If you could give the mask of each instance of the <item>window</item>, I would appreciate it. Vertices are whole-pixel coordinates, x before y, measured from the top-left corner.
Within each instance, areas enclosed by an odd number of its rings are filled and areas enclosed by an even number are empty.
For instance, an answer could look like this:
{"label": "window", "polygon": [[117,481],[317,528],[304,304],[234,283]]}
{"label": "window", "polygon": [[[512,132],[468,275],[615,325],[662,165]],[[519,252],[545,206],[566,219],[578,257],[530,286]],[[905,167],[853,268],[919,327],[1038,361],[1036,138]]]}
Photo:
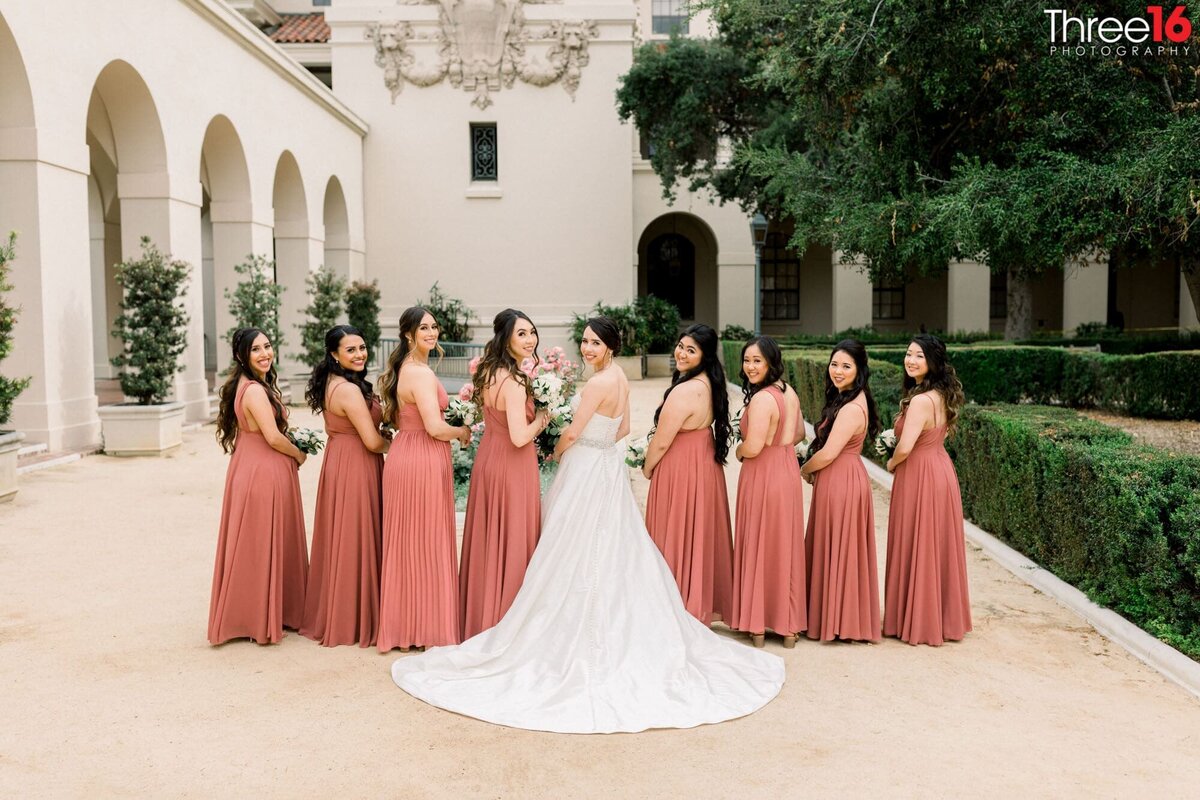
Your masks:
{"label": "window", "polygon": [[649,160],[655,153],[655,145],[648,139],[644,133],[639,132],[639,149],[640,155],[643,160]]}
{"label": "window", "polygon": [[331,0],[312,0],[312,5],[316,7],[319,6],[331,6]]}
{"label": "window", "polygon": [[881,283],[873,286],[873,320],[905,320],[905,287],[903,283]]}
{"label": "window", "polygon": [[990,279],[989,314],[990,319],[1007,319],[1007,275],[1002,272],[992,272]]}
{"label": "window", "polygon": [[652,34],[669,35],[676,32],[684,36],[689,33],[688,18],[685,0],[652,0]]}
{"label": "window", "polygon": [[332,89],[332,66],[309,66],[305,68],[325,85]]}
{"label": "window", "polygon": [[788,237],[779,232],[769,231],[761,251],[760,280],[761,320],[799,320],[799,259],[796,252],[787,246]]}
{"label": "window", "polygon": [[471,145],[471,181],[498,181],[498,173],[497,127],[495,123],[472,123],[470,127]]}

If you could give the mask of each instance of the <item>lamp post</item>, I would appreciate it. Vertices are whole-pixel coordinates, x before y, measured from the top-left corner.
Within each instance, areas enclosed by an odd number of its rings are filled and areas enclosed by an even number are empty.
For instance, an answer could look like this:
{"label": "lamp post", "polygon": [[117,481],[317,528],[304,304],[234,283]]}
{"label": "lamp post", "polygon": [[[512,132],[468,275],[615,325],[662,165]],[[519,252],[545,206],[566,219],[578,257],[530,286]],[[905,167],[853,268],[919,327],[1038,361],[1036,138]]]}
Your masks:
{"label": "lamp post", "polygon": [[761,212],[756,212],[750,222],[750,227],[755,254],[754,287],[754,334],[761,335],[761,259],[762,249],[767,235],[768,221]]}

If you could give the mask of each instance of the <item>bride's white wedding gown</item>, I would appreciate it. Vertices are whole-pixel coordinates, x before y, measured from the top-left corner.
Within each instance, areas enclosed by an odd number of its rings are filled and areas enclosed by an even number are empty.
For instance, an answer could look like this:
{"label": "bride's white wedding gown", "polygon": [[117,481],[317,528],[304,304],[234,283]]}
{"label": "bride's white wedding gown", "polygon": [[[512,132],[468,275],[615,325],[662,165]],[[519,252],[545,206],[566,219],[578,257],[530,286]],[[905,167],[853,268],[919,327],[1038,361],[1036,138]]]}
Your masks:
{"label": "bride's white wedding gown", "polygon": [[636,732],[650,728],[684,728],[741,717],[762,707],[780,692],[785,674],[783,659],[716,634],[685,611],[673,576],[647,532],[632,492],[623,452],[614,439],[621,420],[595,414],[564,458],[544,499],[541,538],[528,567],[523,585],[506,615],[496,626],[456,646],[439,647],[394,661],[392,679],[406,692],[438,707],[505,726],[566,733]]}

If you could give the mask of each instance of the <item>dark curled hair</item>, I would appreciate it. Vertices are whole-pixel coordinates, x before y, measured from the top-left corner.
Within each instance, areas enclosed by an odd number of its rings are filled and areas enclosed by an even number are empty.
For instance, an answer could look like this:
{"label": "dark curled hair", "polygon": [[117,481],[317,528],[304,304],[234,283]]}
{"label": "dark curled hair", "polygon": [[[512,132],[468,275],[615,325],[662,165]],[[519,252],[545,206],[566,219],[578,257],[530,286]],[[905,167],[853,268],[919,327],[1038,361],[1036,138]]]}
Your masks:
{"label": "dark curled hair", "polygon": [[[396,392],[400,370],[411,349],[407,336],[416,334],[425,315],[433,316],[427,309],[415,305],[402,312],[398,322],[399,343],[388,357],[384,370],[379,378],[379,386],[383,407],[383,420],[393,422],[399,407]],[[440,356],[442,351],[440,340],[436,348]]]}
{"label": "dark curled hair", "polygon": [[[880,425],[875,404],[869,385],[870,373],[867,352],[863,344],[853,338],[841,341],[832,349],[825,373],[825,402],[812,445],[809,452],[814,453],[820,450],[827,441],[837,415],[844,406],[853,400],[861,393],[865,394],[868,414],[867,436],[873,437],[879,433]],[[856,375],[853,385],[843,391],[838,390],[829,375],[828,364],[838,352],[845,352],[854,360],[856,367]]]}
{"label": "dark curled hair", "polygon": [[911,343],[919,345],[923,352],[929,370],[920,385],[905,371],[902,384],[904,396],[900,404],[901,410],[906,409],[911,400],[915,395],[934,390],[939,391],[945,403],[947,416],[946,423],[948,435],[952,435],[955,429],[959,411],[965,403],[963,388],[954,368],[948,361],[946,347],[940,339],[930,334],[919,334],[912,338]]}
{"label": "dark curled hair", "polygon": [[747,350],[752,346],[757,346],[768,365],[768,372],[766,378],[758,384],[752,384],[739,363],[739,376],[742,386],[744,406],[748,405],[753,395],[759,391],[777,383],[782,379],[784,370],[781,350],[775,340],[768,336],[761,335],[750,338],[744,345],[741,352],[743,361]]}
{"label": "dark curled hair", "polygon": [[607,317],[600,316],[586,319],[585,328],[591,328],[598,338],[611,350],[614,357],[619,354],[621,346],[621,337],[619,329],[615,322]]}
{"label": "dark curled hair", "polygon": [[229,453],[235,449],[238,430],[238,422],[234,407],[240,380],[245,377],[264,387],[273,410],[276,426],[281,433],[287,433],[287,424],[281,394],[277,386],[277,377],[274,363],[261,380],[249,365],[250,353],[254,340],[264,332],[252,327],[235,330],[231,340],[233,360],[229,370],[229,376],[219,391],[219,399],[216,437],[224,452]]}
{"label": "dark curled hair", "polygon": [[728,454],[731,426],[729,415],[725,373],[718,357],[719,339],[716,332],[709,326],[702,324],[693,324],[680,335],[680,339],[688,337],[695,341],[702,354],[701,362],[694,368],[682,374],[677,368],[673,371],[671,384],[665,392],[653,418],[654,428],[658,425],[660,414],[670,393],[679,385],[702,374],[708,377],[710,385],[714,435],[715,459],[718,464],[725,464]]}
{"label": "dark curled hair", "polygon": [[[531,379],[520,369],[519,364],[509,350],[509,343],[518,322],[522,319],[528,321],[536,334],[536,329],[529,317],[519,310],[509,308],[497,313],[493,323],[493,337],[487,343],[472,380],[476,402],[482,407],[485,389],[498,370],[505,369],[525,390],[527,397],[532,397],[533,391]],[[535,365],[540,361],[535,346],[533,357]]]}
{"label": "dark curled hair", "polygon": [[325,356],[313,369],[306,388],[305,397],[313,413],[323,413],[325,407],[326,391],[330,375],[341,377],[358,388],[369,406],[373,397],[373,386],[366,378],[366,369],[357,372],[345,369],[338,363],[333,354],[339,349],[342,339],[349,335],[364,336],[359,329],[349,325],[337,325],[326,333],[324,342]]}

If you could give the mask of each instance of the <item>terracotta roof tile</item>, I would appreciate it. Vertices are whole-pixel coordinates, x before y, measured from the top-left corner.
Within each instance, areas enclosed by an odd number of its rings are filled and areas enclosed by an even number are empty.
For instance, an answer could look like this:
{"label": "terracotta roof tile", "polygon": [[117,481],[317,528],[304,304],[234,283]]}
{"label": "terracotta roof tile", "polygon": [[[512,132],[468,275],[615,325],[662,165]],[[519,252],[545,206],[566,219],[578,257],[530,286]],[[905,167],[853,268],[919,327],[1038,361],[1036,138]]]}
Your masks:
{"label": "terracotta roof tile", "polygon": [[282,24],[269,38],[278,43],[324,43],[330,40],[330,29],[324,18],[323,13],[317,13],[284,15]]}

